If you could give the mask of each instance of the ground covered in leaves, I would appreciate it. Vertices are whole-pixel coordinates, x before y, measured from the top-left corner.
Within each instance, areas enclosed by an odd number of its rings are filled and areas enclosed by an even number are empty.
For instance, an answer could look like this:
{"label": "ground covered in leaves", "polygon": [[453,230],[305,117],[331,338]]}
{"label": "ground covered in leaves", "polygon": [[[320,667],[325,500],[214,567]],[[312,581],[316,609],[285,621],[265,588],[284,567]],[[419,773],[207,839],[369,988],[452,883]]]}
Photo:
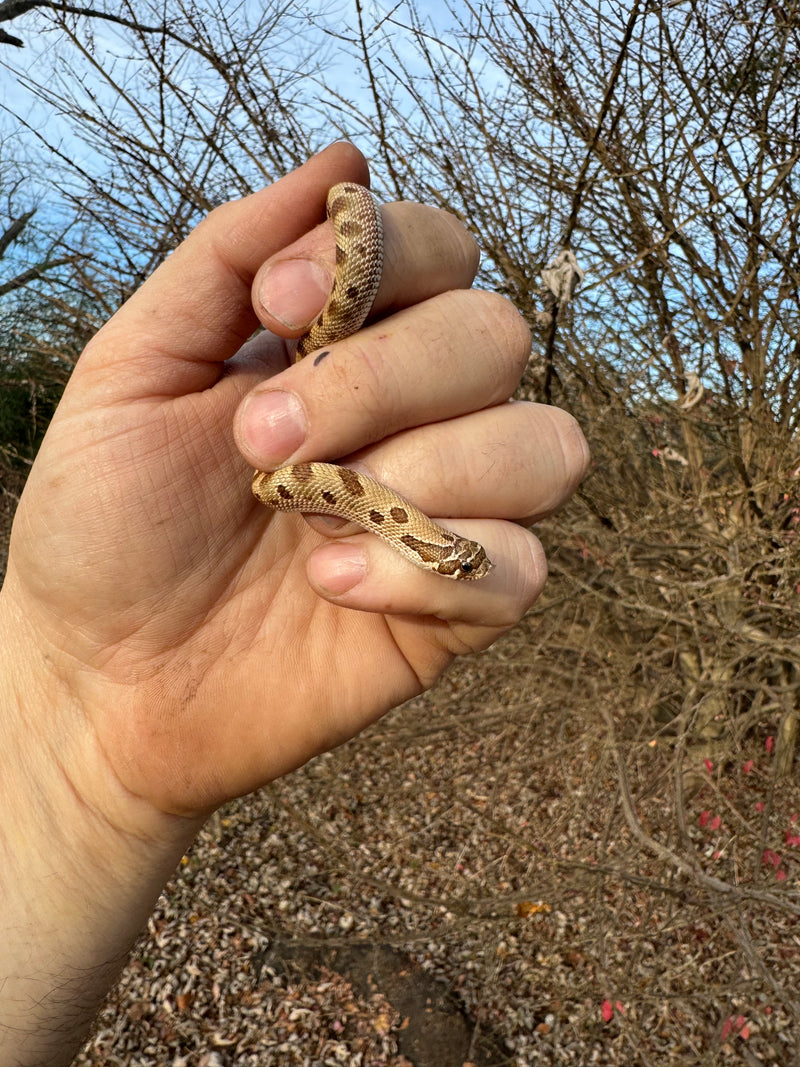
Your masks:
{"label": "ground covered in leaves", "polygon": [[[626,704],[623,692],[608,694],[601,708],[582,687],[580,667],[538,654],[543,616],[534,615],[489,654],[460,663],[431,694],[398,710],[358,739],[259,794],[230,804],[211,819],[164,894],[77,1065],[204,1067],[353,1064],[365,1067],[537,1065],[788,1064],[800,1057],[800,936],[800,789],[773,774],[771,722],[757,723],[724,758],[680,757],[675,736]],[[565,674],[572,678],[569,703],[563,701]]]}

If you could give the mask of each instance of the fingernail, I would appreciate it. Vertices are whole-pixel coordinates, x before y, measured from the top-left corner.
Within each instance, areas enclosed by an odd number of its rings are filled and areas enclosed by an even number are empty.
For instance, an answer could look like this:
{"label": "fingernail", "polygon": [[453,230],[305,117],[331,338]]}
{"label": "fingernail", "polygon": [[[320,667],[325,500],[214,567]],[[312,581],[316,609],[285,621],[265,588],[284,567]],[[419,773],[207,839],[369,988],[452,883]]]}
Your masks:
{"label": "fingernail", "polygon": [[330,294],[331,280],[322,266],[313,260],[299,259],[290,259],[277,262],[268,267],[261,280],[258,292],[258,300],[265,311],[289,329],[298,329],[306,327],[316,318]]}
{"label": "fingernail", "polygon": [[322,592],[332,596],[339,596],[349,591],[363,579],[366,573],[366,558],[364,552],[351,544],[330,544],[317,551],[313,558],[316,583]]}
{"label": "fingernail", "polygon": [[286,461],[302,444],[306,438],[308,429],[305,414],[299,400],[295,395],[277,390],[273,390],[253,395],[247,399],[242,415],[244,435],[251,450],[258,455],[265,467],[275,467]]}
{"label": "fingernail", "polygon": [[338,138],[316,152],[314,156],[322,155],[325,152],[336,145],[347,145],[352,146],[353,142],[346,138]]}

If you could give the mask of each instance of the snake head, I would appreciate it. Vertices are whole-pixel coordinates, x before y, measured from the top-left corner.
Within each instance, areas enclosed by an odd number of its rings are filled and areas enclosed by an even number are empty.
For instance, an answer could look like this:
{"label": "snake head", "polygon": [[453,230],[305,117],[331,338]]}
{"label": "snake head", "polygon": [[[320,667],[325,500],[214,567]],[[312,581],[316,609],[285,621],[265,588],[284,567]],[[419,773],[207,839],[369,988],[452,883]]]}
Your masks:
{"label": "snake head", "polygon": [[493,563],[489,560],[483,547],[479,544],[465,538],[455,537],[446,560],[442,561],[436,568],[438,573],[457,580],[476,580],[486,576],[493,567]]}

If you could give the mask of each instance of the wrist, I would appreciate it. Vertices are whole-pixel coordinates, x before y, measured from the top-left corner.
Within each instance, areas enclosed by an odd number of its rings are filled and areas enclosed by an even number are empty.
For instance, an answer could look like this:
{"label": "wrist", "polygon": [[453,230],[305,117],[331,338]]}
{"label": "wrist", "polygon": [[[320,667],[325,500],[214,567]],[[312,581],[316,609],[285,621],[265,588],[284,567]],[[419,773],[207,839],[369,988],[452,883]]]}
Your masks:
{"label": "wrist", "polygon": [[0,593],[0,800],[3,812],[0,835],[0,1062],[68,1064],[161,890],[201,823],[154,812],[146,802],[126,794],[111,774],[75,696],[60,676],[45,645],[38,640],[5,587]]}

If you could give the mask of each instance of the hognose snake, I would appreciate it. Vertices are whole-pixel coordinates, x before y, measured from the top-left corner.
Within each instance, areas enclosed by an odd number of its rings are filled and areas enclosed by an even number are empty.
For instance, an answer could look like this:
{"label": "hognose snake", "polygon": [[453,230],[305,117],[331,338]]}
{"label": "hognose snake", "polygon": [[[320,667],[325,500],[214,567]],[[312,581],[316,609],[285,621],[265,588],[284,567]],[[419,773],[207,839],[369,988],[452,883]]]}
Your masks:
{"label": "hognose snake", "polygon": [[[257,499],[272,509],[334,515],[355,523],[383,539],[390,546],[419,567],[453,579],[472,580],[485,576],[492,567],[483,547],[436,524],[411,503],[377,481],[351,469],[329,463],[309,462],[288,465],[271,472],[255,471],[251,488]],[[330,189],[327,200],[327,212],[334,225],[336,245],[336,271],[329,300],[297,347],[297,361],[358,331],[371,311],[383,268],[383,234],[380,208],[369,190],[353,183],[339,183]],[[314,363],[322,360],[328,352],[319,352]]]}

